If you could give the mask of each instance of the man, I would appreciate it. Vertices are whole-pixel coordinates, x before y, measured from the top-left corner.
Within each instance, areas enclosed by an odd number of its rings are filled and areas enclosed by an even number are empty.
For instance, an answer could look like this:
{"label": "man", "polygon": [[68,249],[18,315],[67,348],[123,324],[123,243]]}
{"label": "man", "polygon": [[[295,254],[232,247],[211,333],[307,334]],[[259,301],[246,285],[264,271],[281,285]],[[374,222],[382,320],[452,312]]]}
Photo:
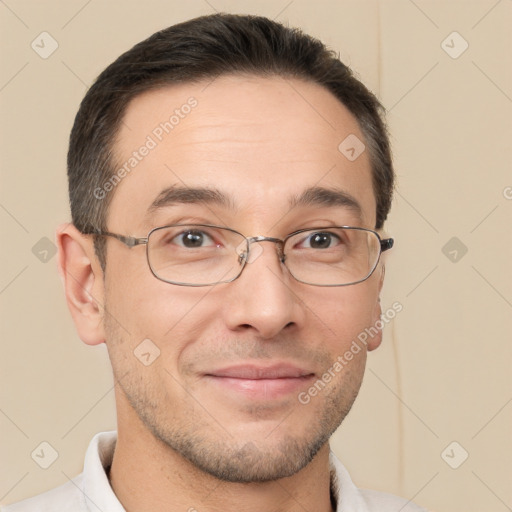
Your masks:
{"label": "man", "polygon": [[[69,188],[73,223],[58,230],[59,262],[68,304],[81,339],[90,346],[106,342],[116,381],[118,432],[97,434],[88,449],[83,473],[62,487],[4,509],[8,511],[230,511],[412,511],[421,509],[399,497],[357,489],[342,465],[329,450],[328,439],[348,413],[361,385],[367,353],[381,344],[380,296],[384,275],[383,254],[394,242],[380,235],[390,207],[394,179],[389,144],[378,101],[331,52],[315,39],[264,18],[218,14],[191,20],[155,34],[120,57],[102,73],[83,99],[71,134],[68,162]],[[373,334],[365,340],[359,335],[370,328]]]}

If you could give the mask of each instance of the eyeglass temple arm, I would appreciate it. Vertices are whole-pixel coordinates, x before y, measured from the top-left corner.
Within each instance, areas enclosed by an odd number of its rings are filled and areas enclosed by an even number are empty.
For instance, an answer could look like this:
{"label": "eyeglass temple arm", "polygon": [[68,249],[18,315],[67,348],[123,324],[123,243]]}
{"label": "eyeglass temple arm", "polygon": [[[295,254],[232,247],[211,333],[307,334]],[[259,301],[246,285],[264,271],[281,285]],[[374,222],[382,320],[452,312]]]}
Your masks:
{"label": "eyeglass temple arm", "polygon": [[388,238],[380,241],[381,251],[383,252],[392,248],[394,244],[394,239],[390,238]]}
{"label": "eyeglass temple arm", "polygon": [[128,236],[121,235],[114,233],[104,231],[94,230],[89,230],[83,233],[86,234],[90,234],[100,236],[107,236],[115,238],[123,243],[130,248],[138,245],[147,244],[149,238],[139,238]]}

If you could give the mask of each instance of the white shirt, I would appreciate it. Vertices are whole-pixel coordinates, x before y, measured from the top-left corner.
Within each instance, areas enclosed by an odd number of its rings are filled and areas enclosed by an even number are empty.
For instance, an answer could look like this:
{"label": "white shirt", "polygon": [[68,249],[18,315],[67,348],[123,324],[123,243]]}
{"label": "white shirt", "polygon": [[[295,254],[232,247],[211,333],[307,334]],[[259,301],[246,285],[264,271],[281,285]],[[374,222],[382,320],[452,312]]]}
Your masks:
{"label": "white shirt", "polygon": [[[39,495],[2,508],[0,512],[126,512],[112,490],[105,470],[111,465],[118,433],[114,431],[100,433],[94,436],[86,452],[83,472],[72,480],[56,488]],[[358,489],[352,481],[347,471],[331,451],[330,456],[331,473],[332,477],[331,486],[337,501],[336,512],[425,512],[427,511],[404,499],[385,493],[374,491]]]}

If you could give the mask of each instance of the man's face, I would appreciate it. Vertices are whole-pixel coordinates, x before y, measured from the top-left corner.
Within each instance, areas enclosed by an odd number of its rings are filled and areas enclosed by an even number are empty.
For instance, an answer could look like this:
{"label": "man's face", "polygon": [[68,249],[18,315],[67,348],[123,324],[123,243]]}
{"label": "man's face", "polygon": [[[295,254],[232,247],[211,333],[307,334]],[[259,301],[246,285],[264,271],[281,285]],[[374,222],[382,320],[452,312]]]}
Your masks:
{"label": "man's face", "polygon": [[[259,481],[289,476],[307,465],[348,413],[362,381],[367,350],[361,350],[307,405],[298,400],[349,348],[359,333],[379,319],[378,297],[382,273],[380,265],[366,282],[344,287],[318,287],[296,282],[278,258],[275,243],[260,242],[257,256],[234,282],[205,287],[174,286],[154,278],[147,264],[144,246],[129,248],[115,239],[109,239],[105,280],[105,325],[108,349],[116,378],[120,380],[117,398],[121,421],[141,425],[164,443],[207,472],[230,481]],[[298,229],[340,225],[374,228],[376,206],[367,151],[351,162],[337,148],[350,133],[364,139],[354,117],[328,92],[319,86],[292,79],[220,76],[210,84],[185,84],[145,93],[129,104],[116,144],[116,158],[120,167],[151,137],[157,144],[116,187],[108,216],[109,231],[143,238],[154,227],[178,223],[214,224],[230,227],[248,236],[260,235],[281,238]],[[357,202],[359,210],[341,205],[306,203],[290,207],[291,202],[313,186],[345,192]],[[174,188],[213,189],[228,198],[227,202],[180,200],[150,208],[164,190]],[[159,357],[147,367],[134,354],[134,350],[147,338],[161,351]],[[154,131],[190,98],[194,97],[198,105],[181,110],[180,120],[169,133]]]}

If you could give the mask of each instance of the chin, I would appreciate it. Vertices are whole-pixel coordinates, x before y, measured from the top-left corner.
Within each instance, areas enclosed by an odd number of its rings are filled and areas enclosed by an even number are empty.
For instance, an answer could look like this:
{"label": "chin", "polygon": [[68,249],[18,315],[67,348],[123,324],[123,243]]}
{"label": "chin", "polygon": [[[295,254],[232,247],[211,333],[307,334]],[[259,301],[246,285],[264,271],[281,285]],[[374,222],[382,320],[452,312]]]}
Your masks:
{"label": "chin", "polygon": [[175,446],[169,446],[181,456],[185,458],[197,468],[219,480],[235,483],[268,482],[292,476],[308,465],[328,440],[328,436],[312,440],[299,440],[289,437],[282,439],[279,443],[259,442],[249,441],[234,447],[235,441],[213,444],[209,441],[197,439],[186,443],[176,443],[176,439],[172,440]]}

